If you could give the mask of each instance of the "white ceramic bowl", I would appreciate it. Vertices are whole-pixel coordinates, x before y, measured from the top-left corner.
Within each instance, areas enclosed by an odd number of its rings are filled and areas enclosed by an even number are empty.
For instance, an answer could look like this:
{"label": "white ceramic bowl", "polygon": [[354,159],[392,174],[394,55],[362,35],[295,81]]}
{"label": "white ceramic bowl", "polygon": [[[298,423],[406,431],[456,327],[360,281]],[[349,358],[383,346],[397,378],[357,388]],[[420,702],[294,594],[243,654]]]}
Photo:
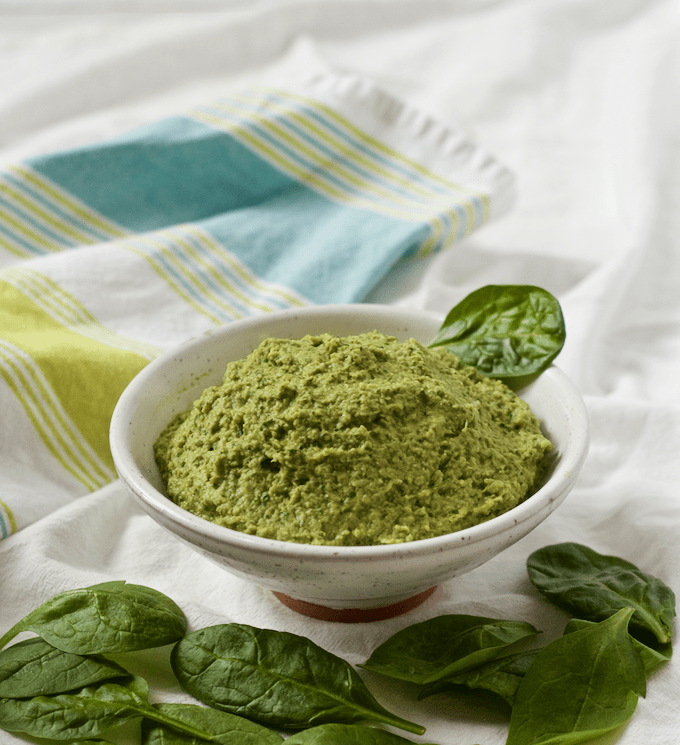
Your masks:
{"label": "white ceramic bowl", "polygon": [[331,620],[371,620],[401,613],[420,603],[437,584],[473,569],[521,539],[554,511],[572,489],[588,450],[588,422],[583,399],[564,373],[553,366],[520,392],[540,421],[546,436],[554,443],[557,455],[552,473],[543,487],[519,506],[485,523],[451,534],[403,544],[361,547],[315,546],[284,542],[243,534],[204,520],[177,506],[164,495],[164,489],[153,455],[153,443],[174,414],[189,407],[207,386],[221,383],[227,362],[245,357],[267,337],[296,337],[327,332],[341,336],[376,330],[403,340],[412,337],[426,344],[433,339],[442,319],[436,314],[387,306],[357,304],[316,306],[261,315],[228,324],[160,356],[137,375],[121,396],[113,415],[110,436],[113,457],[118,474],[140,506],[160,525],[226,571],[274,591],[283,602],[303,613]]}

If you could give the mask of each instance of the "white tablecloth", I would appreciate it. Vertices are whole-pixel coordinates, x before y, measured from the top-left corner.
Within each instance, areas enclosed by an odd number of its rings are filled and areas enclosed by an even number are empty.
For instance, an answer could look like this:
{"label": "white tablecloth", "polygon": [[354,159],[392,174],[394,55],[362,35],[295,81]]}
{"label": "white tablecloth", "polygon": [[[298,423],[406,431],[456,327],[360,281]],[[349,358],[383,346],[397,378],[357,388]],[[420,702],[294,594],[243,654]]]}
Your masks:
{"label": "white tablecloth", "polygon": [[[525,559],[538,546],[576,540],[604,553],[622,556],[680,591],[680,493],[680,42],[679,3],[668,0],[590,0],[478,2],[431,0],[306,0],[233,4],[213,2],[0,1],[0,161],[10,162],[111,137],[210,99],[226,96],[253,85],[280,83],[314,71],[358,74],[440,120],[458,126],[500,158],[516,175],[517,201],[509,213],[443,253],[395,269],[366,300],[445,312],[470,291],[488,283],[540,284],[560,298],[569,336],[558,363],[581,390],[590,413],[592,449],[573,493],[554,515],[517,545],[472,573],[441,585],[429,601],[408,615],[370,625],[331,624],[306,619],[283,607],[270,593],[231,577],[174,541],[136,508],[118,482],[71,501],[0,542],[0,624],[4,630],[42,601],[63,590],[115,578],[150,585],[168,594],[184,609],[192,627],[235,621],[301,633],[353,663],[363,662],[376,644],[403,626],[441,613],[460,612],[532,621],[548,639],[560,633],[565,619],[542,601],[526,580]],[[408,692],[366,674],[370,687],[387,707],[428,726],[421,743],[502,745],[507,731],[507,713],[440,696],[417,704]],[[680,674],[673,660],[654,674],[630,724],[601,743],[673,745],[680,734]],[[153,670],[152,687],[158,700],[184,700],[160,652],[145,656]],[[135,743],[135,728],[125,728],[116,741]],[[0,430],[0,445],[21,434]],[[22,741],[0,731],[0,744]]]}

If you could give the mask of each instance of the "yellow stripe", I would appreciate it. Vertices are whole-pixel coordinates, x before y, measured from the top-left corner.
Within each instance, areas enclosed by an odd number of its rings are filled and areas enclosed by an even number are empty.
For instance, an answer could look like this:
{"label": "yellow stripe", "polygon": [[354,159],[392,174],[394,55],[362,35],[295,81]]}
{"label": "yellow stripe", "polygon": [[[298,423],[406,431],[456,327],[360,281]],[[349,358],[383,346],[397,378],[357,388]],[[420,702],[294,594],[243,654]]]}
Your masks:
{"label": "yellow stripe", "polygon": [[9,269],[2,273],[3,281],[9,281],[28,295],[45,310],[49,309],[50,314],[64,325],[71,327],[95,325],[97,320],[87,310],[47,277],[33,270],[18,267]]}
{"label": "yellow stripe", "polygon": [[41,304],[44,310],[49,309],[50,314],[56,319],[58,315],[61,323],[73,326],[80,324],[86,325],[96,323],[96,319],[80,304],[46,276],[36,271],[22,267],[11,267],[0,272],[0,277],[3,281],[8,282],[27,295],[37,304]]}
{"label": "yellow stripe", "polygon": [[[256,90],[285,98],[289,98],[324,113],[326,117],[334,121],[349,132],[356,138],[361,140],[375,150],[384,154],[396,161],[400,162],[426,178],[449,189],[459,190],[479,198],[487,211],[489,206],[489,197],[484,193],[470,188],[446,178],[432,171],[420,163],[389,147],[379,140],[369,135],[333,109],[317,100],[287,91],[266,87],[258,87]],[[489,218],[487,213],[485,220]]]}
{"label": "yellow stripe", "polygon": [[[174,227],[120,241],[119,246],[143,258],[183,301],[216,324],[222,324],[225,320],[242,318],[244,313],[229,300],[230,296],[244,306],[257,311],[269,312],[278,307],[259,293],[284,299],[287,303],[302,307],[308,303],[281,287],[258,280],[206,232],[189,223]],[[225,274],[230,268],[254,292],[250,296],[247,290],[235,286]],[[201,266],[215,283],[224,290],[224,295],[214,290],[195,270]],[[185,289],[173,273],[182,278],[191,288],[197,297]],[[164,266],[160,256],[172,267],[172,272]],[[213,254],[215,263],[202,250]],[[223,316],[209,305],[225,312]],[[219,264],[226,264],[225,270],[220,270]]]}
{"label": "yellow stripe", "polygon": [[14,228],[17,233],[23,236],[34,245],[45,249],[45,250],[54,252],[62,249],[63,245],[56,243],[45,238],[24,223],[11,216],[6,210],[0,208],[0,219],[10,226]]}
{"label": "yellow stripe", "polygon": [[[422,210],[418,216],[389,204],[385,205],[348,192],[333,185],[326,180],[322,173],[301,168],[268,143],[255,132],[244,127],[226,122],[223,118],[201,111],[192,111],[190,115],[218,128],[227,130],[235,137],[247,142],[261,155],[265,156],[280,169],[292,175],[300,182],[339,202],[350,204],[400,219],[405,219],[415,222],[425,222],[422,218]],[[445,232],[439,217],[430,213],[427,217],[431,228],[438,236]],[[263,124],[270,124],[263,119]],[[223,104],[225,110],[230,108]]]}
{"label": "yellow stripe", "polygon": [[[450,190],[454,188],[460,191],[469,191],[458,185],[447,185],[448,192],[436,191],[410,179],[387,167],[376,157],[371,158],[363,153],[357,144],[349,144],[341,141],[331,132],[322,128],[307,112],[294,109],[288,105],[257,97],[253,94],[244,94],[233,98],[247,103],[255,99],[253,103],[261,108],[266,108],[284,115],[285,119],[296,122],[301,128],[315,135],[317,139],[324,142],[340,157],[338,163],[353,162],[363,165],[369,172],[382,176],[384,180],[428,199],[440,199],[450,203]],[[369,146],[368,137],[365,133],[355,129],[353,142]],[[398,152],[384,148],[385,156],[392,161],[397,160]],[[424,173],[429,176],[429,170]],[[319,109],[317,104],[314,108]]]}
{"label": "yellow stripe", "polygon": [[[438,184],[450,191],[455,190],[479,200],[482,207],[482,224],[490,219],[490,201],[487,194],[452,181],[438,175],[419,163],[390,148],[358,128],[335,111],[317,101],[298,95],[266,88],[263,92],[297,101],[309,108],[325,114],[356,140],[394,162],[399,162],[422,176],[434,184]],[[451,194],[446,195],[423,188],[418,188],[416,184],[383,167],[378,161],[365,158],[356,148],[350,148],[340,144],[337,149],[341,152],[351,152],[354,160],[362,162],[372,171],[384,174],[388,180],[410,188],[434,199],[447,198],[450,204]],[[316,134],[329,145],[335,136],[330,132],[326,132],[312,122],[311,118],[283,104],[278,104],[272,101],[258,99],[258,104],[277,108],[290,119],[294,119]],[[460,204],[465,208],[468,215],[468,221],[465,235],[469,234],[477,222],[472,205],[466,201]],[[454,225],[460,221],[455,213],[447,209],[445,213],[452,217]],[[241,100],[246,100],[248,96],[239,96]]]}
{"label": "yellow stripe", "polygon": [[[346,193],[333,187],[325,185],[323,181],[313,174],[286,162],[280,157],[278,151],[269,146],[258,137],[243,127],[230,125],[223,118],[200,111],[193,111],[191,115],[219,128],[224,129],[246,141],[260,153],[264,153],[271,160],[279,165],[282,169],[293,173],[302,182],[316,185],[318,189],[340,201],[348,201]],[[364,200],[366,206],[370,205],[369,201]]]}
{"label": "yellow stripe", "polygon": [[[442,219],[435,211],[436,208],[441,215],[447,216],[452,221],[452,229],[456,229],[459,223],[458,214],[450,207],[451,195],[425,190],[414,190],[427,197],[426,201],[385,189],[366,176],[359,176],[343,165],[347,159],[359,160],[360,156],[356,150],[334,142],[332,134],[315,127],[315,131],[326,145],[337,153],[338,157],[333,162],[333,173],[340,176],[346,183],[353,184],[359,189],[385,199],[388,205],[396,205],[400,209],[394,215],[410,220],[430,223],[433,233],[425,245],[435,245],[442,240],[442,235],[449,231],[445,228]],[[253,117],[259,119],[262,125],[307,155],[310,159],[323,165],[329,157],[320,150],[314,150],[303,146],[292,136],[286,134],[281,128],[274,125],[268,120],[260,117]],[[408,182],[398,179],[394,173],[383,168],[379,169],[364,158],[363,160],[374,173],[382,172],[387,181],[400,186]],[[291,110],[281,107],[289,118],[294,118]],[[296,118],[301,122],[306,121],[299,113]],[[468,216],[472,214],[468,209]]]}
{"label": "yellow stripe", "polygon": [[[119,245],[123,248],[137,255],[149,264],[154,271],[161,277],[179,297],[197,312],[210,320],[217,325],[223,322],[223,319],[202,306],[183,290],[181,286],[169,275],[158,261],[153,256],[143,249],[137,247],[130,241],[122,241]],[[157,249],[165,256],[168,252],[166,248],[161,244],[147,239],[146,241],[140,241]]]}
{"label": "yellow stripe", "polygon": [[[356,139],[393,161],[401,163],[430,181],[451,190],[456,190],[478,199],[482,207],[482,215],[479,222],[484,225],[490,218],[490,199],[488,194],[443,177],[424,166],[420,163],[387,146],[354,125],[336,111],[317,100],[292,93],[269,88],[260,88],[260,92],[296,101],[311,109],[321,112]],[[472,205],[465,201],[461,206],[465,207],[468,217],[465,235],[469,234],[476,226],[477,222]],[[298,114],[290,109],[287,114],[292,118]],[[454,219],[454,224],[458,223],[457,215],[449,213]],[[395,174],[388,176],[397,182],[398,178]],[[378,164],[370,167],[377,168]],[[287,111],[285,105],[282,110]],[[329,133],[329,138],[333,136]]]}
{"label": "yellow stripe", "polygon": [[81,304],[72,296],[46,276],[36,271],[18,267],[12,267],[0,272],[0,278],[22,292],[58,323],[71,330],[115,348],[133,352],[151,360],[160,354],[161,348],[120,335],[105,327]]}
{"label": "yellow stripe", "polygon": [[[175,269],[196,291],[200,297],[214,297],[214,293],[206,292],[200,289],[200,283],[197,277],[186,272],[184,267],[171,250],[164,242],[146,235],[137,237],[136,242],[146,245],[158,251]],[[140,254],[151,264],[180,296],[196,310],[212,320],[216,324],[222,323],[224,319],[199,303],[186,292],[181,287],[161,265],[155,263],[150,254]],[[224,309],[236,319],[243,316],[220,299],[217,304]],[[195,289],[198,284],[199,290]]]}
{"label": "yellow stripe", "polygon": [[250,272],[225,249],[219,244],[215,242],[209,234],[199,229],[194,224],[187,224],[182,227],[195,239],[212,251],[219,252],[220,259],[229,266],[231,270],[256,291],[277,296],[288,304],[303,307],[309,303],[292,294],[287,288],[260,281],[255,275]]}
{"label": "yellow stripe", "polygon": [[11,243],[0,236],[0,246],[9,252],[21,258],[29,257],[33,255],[29,249],[22,247],[17,244]]}
{"label": "yellow stripe", "polygon": [[[283,128],[267,117],[257,115],[247,109],[232,107],[220,102],[212,107],[219,110],[223,110],[258,122],[261,127],[269,131],[281,141],[288,143],[290,147],[306,156],[309,160],[322,166],[330,164],[334,173],[347,183],[367,192],[380,196],[390,203],[399,203],[405,208],[405,212],[410,215],[409,208],[416,210],[422,214],[431,214],[430,203],[440,202],[450,205],[450,195],[444,195],[440,193],[423,190],[423,194],[427,195],[429,201],[427,208],[421,199],[415,199],[387,190],[365,176],[359,176],[352,170],[345,166],[341,158],[329,159],[328,155],[301,142]],[[341,146],[334,147],[333,141],[329,133],[324,133],[317,129],[323,141],[340,155],[346,155],[353,152],[350,148]],[[384,171],[391,181],[396,181],[391,173]],[[356,160],[356,154],[351,156]],[[373,169],[376,174],[378,169]],[[285,113],[291,113],[284,109]]]}
{"label": "yellow stripe", "polygon": [[35,219],[41,221],[57,232],[68,238],[62,241],[60,245],[87,244],[97,242],[97,239],[76,229],[70,224],[64,220],[56,218],[39,205],[28,199],[22,194],[8,184],[0,183],[0,191],[7,195],[9,199],[17,203],[27,211]]}
{"label": "yellow stripe", "polygon": [[[450,191],[443,193],[421,185],[402,176],[380,163],[375,157],[371,159],[362,153],[357,145],[351,146],[336,139],[330,131],[324,130],[312,120],[310,115],[273,101],[258,99],[260,105],[279,112],[322,141],[336,153],[338,159],[334,169],[349,172],[342,166],[342,162],[353,161],[362,165],[372,173],[382,176],[387,182],[423,197],[426,201],[420,200],[410,201],[401,194],[390,192],[381,192],[387,199],[408,204],[414,203],[421,206],[423,214],[427,216],[429,222],[434,223],[433,233],[421,247],[419,254],[427,254],[438,243],[443,240],[447,246],[454,241],[460,225],[460,219],[456,211],[450,207],[452,196]],[[438,217],[432,215],[432,209],[435,205],[439,207],[442,214],[450,219],[452,226],[450,230],[446,230]],[[475,220],[474,211],[471,205],[462,203],[468,216],[466,235],[473,229]],[[354,128],[354,143],[358,140],[367,146],[374,141],[360,130]],[[393,162],[399,159],[398,153],[381,145],[386,157]],[[470,191],[458,185],[451,184],[446,187],[469,193]],[[450,239],[442,238],[443,233],[452,235]],[[424,176],[431,176],[430,172],[423,169]],[[237,98],[248,101],[247,95]],[[362,183],[370,183],[365,177]],[[354,181],[360,185],[359,178]]]}
{"label": "yellow stripe", "polygon": [[[0,333],[5,340],[22,352],[35,368],[32,373],[39,391],[40,401],[36,401],[44,410],[47,418],[67,430],[71,430],[76,442],[70,446],[74,459],[81,462],[97,483],[104,483],[115,476],[109,449],[108,432],[109,421],[118,398],[131,379],[148,363],[147,359],[133,352],[116,349],[64,327],[9,282],[0,281]],[[38,371],[44,382],[38,380]]]}
{"label": "yellow stripe", "polygon": [[[14,358],[10,357],[0,342],[0,358],[4,358],[6,365],[0,372],[16,397],[45,445],[62,467],[85,486],[88,490],[92,491],[104,485],[105,481],[99,480],[85,468],[72,447],[73,443],[69,444],[60,433],[57,423],[62,427],[67,424],[53,407],[42,405],[50,397],[34,370],[28,369],[28,377],[17,365]],[[21,385],[17,385],[12,377],[8,374],[7,369],[11,369]],[[33,392],[31,382],[39,389],[40,397]],[[59,448],[55,447],[55,442],[59,444]],[[40,415],[36,415],[36,410]]]}
{"label": "yellow stripe", "polygon": [[[296,178],[332,198],[399,218],[430,224],[431,234],[421,245],[419,251],[421,255],[427,254],[439,245],[443,247],[471,233],[474,228],[488,220],[490,215],[488,195],[439,176],[420,164],[402,155],[374,139],[322,104],[300,96],[290,95],[290,100],[296,100],[325,113],[367,147],[384,154],[386,158],[404,165],[434,184],[466,194],[466,198],[458,199],[450,193],[445,194],[412,184],[392,171],[363,156],[354,149],[334,140],[334,135],[317,126],[299,112],[272,101],[257,101],[261,109],[269,108],[284,113],[288,119],[297,121],[341,155],[351,153],[374,172],[384,174],[393,184],[406,185],[413,191],[427,195],[427,202],[410,200],[402,195],[385,191],[369,180],[358,178],[342,166],[342,156],[334,164],[334,171],[347,183],[351,183],[387,200],[388,206],[361,199],[355,195],[340,191],[329,181],[321,182],[322,174],[315,169],[302,169],[282,153],[277,151],[244,122],[240,125],[204,110],[193,110],[190,115],[225,130],[249,143],[251,147],[264,154],[278,167]],[[328,156],[311,150],[266,117],[224,102],[218,102],[211,107],[226,112],[237,118],[246,117],[259,123],[261,127],[323,167],[328,163]],[[457,208],[451,206],[452,198],[467,215],[463,233]],[[477,199],[481,209],[480,216],[471,201],[472,197]],[[234,103],[239,101],[248,102],[247,95],[233,98]],[[452,226],[448,229],[444,223],[446,217]],[[439,214],[433,212],[433,207],[439,207]],[[275,95],[288,95],[274,90]],[[400,209],[393,208],[398,204]]]}
{"label": "yellow stripe", "polygon": [[16,521],[12,512],[8,505],[4,501],[0,500],[0,505],[6,513],[10,526],[10,533],[8,534],[13,534],[17,532],[17,526]]}
{"label": "yellow stripe", "polygon": [[[235,287],[229,283],[223,275],[219,273],[215,267],[205,259],[203,255],[192,246],[190,242],[180,235],[169,231],[162,231],[166,236],[178,246],[184,249],[185,254],[193,259],[197,265],[203,266],[214,280],[228,293],[239,300],[244,304],[261,311],[270,311],[272,308],[255,301],[242,293]],[[231,312],[237,317],[244,315],[224,302],[223,298],[213,292],[207,286],[203,285],[203,294]],[[199,286],[199,278],[195,275],[194,283]]]}
{"label": "yellow stripe", "polygon": [[12,165],[7,169],[28,183],[61,207],[65,211],[69,212],[97,231],[108,237],[124,237],[128,232],[103,216],[85,205],[50,181],[45,177],[21,165]]}
{"label": "yellow stripe", "polygon": [[[385,212],[390,215],[421,222],[421,216],[425,214],[431,217],[432,213],[422,202],[404,199],[385,190],[367,180],[358,178],[339,162],[323,159],[323,154],[314,151],[301,143],[265,117],[250,114],[250,119],[257,121],[264,128],[271,132],[280,140],[287,142],[292,149],[302,153],[311,161],[323,167],[333,165],[333,174],[339,174],[345,182],[353,184],[366,192],[374,193],[386,199],[388,204],[373,201],[333,185],[331,181],[323,177],[323,171],[312,168],[307,169],[297,165],[281,151],[275,150],[244,122],[244,125],[234,125],[226,120],[213,116],[213,120],[220,123],[221,128],[227,129],[235,135],[247,139],[270,154],[280,166],[292,172],[301,180],[316,185],[320,190],[322,186],[338,200],[355,203]],[[241,109],[220,102],[213,107],[241,117]],[[398,209],[393,205],[402,204],[404,209]]]}

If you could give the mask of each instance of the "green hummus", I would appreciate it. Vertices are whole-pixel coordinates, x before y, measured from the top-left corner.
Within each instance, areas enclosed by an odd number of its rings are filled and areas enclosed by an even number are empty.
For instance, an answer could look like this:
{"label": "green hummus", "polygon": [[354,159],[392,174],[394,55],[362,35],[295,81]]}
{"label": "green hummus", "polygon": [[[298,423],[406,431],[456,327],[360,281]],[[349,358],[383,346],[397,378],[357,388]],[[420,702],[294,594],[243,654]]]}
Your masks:
{"label": "green hummus", "polygon": [[309,336],[296,340],[268,339],[246,358],[229,364],[221,385],[208,388],[189,410],[174,418],[155,443],[155,456],[169,496],[176,504],[203,518],[241,532],[284,541],[343,546],[389,544],[429,538],[476,525],[515,507],[532,493],[545,472],[546,456],[552,448],[527,404],[502,383],[484,377],[445,350],[427,349],[413,339],[404,343],[376,332],[347,337]]}

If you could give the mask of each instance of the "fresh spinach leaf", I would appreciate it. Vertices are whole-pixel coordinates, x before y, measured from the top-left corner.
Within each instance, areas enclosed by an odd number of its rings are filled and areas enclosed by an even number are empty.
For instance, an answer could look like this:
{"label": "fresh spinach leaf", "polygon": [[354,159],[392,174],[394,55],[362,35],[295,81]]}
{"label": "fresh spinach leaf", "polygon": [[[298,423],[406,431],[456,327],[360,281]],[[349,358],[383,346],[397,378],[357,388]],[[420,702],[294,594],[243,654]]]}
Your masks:
{"label": "fresh spinach leaf", "polygon": [[487,285],[469,294],[449,312],[430,347],[444,347],[459,357],[464,364],[475,367],[482,375],[510,382],[519,378],[524,385],[549,367],[563,347],[566,337],[565,324],[560,304],[554,296],[544,289],[530,285]]}
{"label": "fresh spinach leaf", "polygon": [[404,745],[413,742],[400,736],[387,731],[367,726],[349,724],[325,724],[294,734],[285,741],[288,745]]}
{"label": "fresh spinach leaf", "polygon": [[503,698],[508,704],[512,706],[521,681],[538,653],[538,649],[519,652],[492,660],[474,668],[459,673],[423,687],[418,695],[418,700],[440,693],[454,693],[462,688],[487,690]]}
{"label": "fresh spinach leaf", "polygon": [[52,695],[76,690],[102,681],[129,676],[128,672],[120,665],[99,655],[83,656],[61,651],[39,638],[33,638],[14,644],[0,652],[0,698],[29,698],[41,695]]}
{"label": "fresh spinach leaf", "polygon": [[155,709],[148,701],[148,687],[143,679],[135,676],[125,683],[105,682],[86,687],[77,692],[52,696],[39,696],[27,699],[0,699],[0,728],[13,732],[23,732],[34,737],[62,740],[78,740],[97,737],[136,718],[148,717],[199,738],[210,739],[210,734],[186,722],[169,717]]}
{"label": "fresh spinach leaf", "polygon": [[[241,717],[214,709],[192,704],[173,704],[155,704],[154,707],[162,713],[175,719],[189,723],[211,734],[215,742],[221,745],[278,745],[284,742],[283,738],[275,732]],[[204,741],[173,729],[165,725],[145,718],[142,722],[142,745],[201,745]]]}
{"label": "fresh spinach leaf", "polygon": [[359,666],[387,676],[423,685],[447,678],[463,670],[481,665],[495,658],[510,645],[519,640],[539,633],[530,623],[466,615],[450,614],[440,616],[406,627],[389,638],[373,651],[368,660]]}
{"label": "fresh spinach leaf", "polygon": [[376,701],[354,669],[345,661],[298,635],[232,623],[214,626],[191,632],[176,644],[171,653],[172,668],[182,687],[197,699],[217,709],[242,716],[283,729],[299,729],[326,723],[352,723],[364,720],[380,722],[422,735],[424,728],[390,713]]}
{"label": "fresh spinach leaf", "polygon": [[66,591],[45,602],[20,621],[0,639],[0,649],[21,632],[32,631],[62,651],[78,654],[100,654],[138,650],[174,643],[184,635],[187,625],[184,615],[177,605],[165,595],[151,588],[118,581],[112,581],[84,588]]}
{"label": "fresh spinach leaf", "polygon": [[576,543],[567,542],[542,548],[530,555],[527,561],[527,568],[530,579],[537,589],[552,602],[576,617],[597,622],[607,618],[622,608],[632,607],[635,611],[630,624],[631,634],[643,640],[649,632],[662,644],[670,643],[672,635],[672,620],[675,615],[675,595],[661,580],[644,573],[631,563],[617,557],[600,554],[589,548]]}
{"label": "fresh spinach leaf", "polygon": [[[672,656],[672,645],[670,642],[666,644],[657,644],[653,647],[646,644],[631,635],[632,644],[638,653],[639,653],[645,667],[645,671],[648,675],[660,665],[670,660]],[[571,619],[567,624],[564,630],[565,634],[580,630],[594,625],[596,622],[579,619]]]}
{"label": "fresh spinach leaf", "polygon": [[547,645],[541,650],[523,678],[514,701],[506,745],[526,745],[530,743],[549,743],[553,745],[569,745],[598,737],[623,724],[631,717],[636,707],[639,694],[645,696],[646,680],[643,663],[631,642],[627,626],[634,610],[626,608],[594,626],[560,637]]}

